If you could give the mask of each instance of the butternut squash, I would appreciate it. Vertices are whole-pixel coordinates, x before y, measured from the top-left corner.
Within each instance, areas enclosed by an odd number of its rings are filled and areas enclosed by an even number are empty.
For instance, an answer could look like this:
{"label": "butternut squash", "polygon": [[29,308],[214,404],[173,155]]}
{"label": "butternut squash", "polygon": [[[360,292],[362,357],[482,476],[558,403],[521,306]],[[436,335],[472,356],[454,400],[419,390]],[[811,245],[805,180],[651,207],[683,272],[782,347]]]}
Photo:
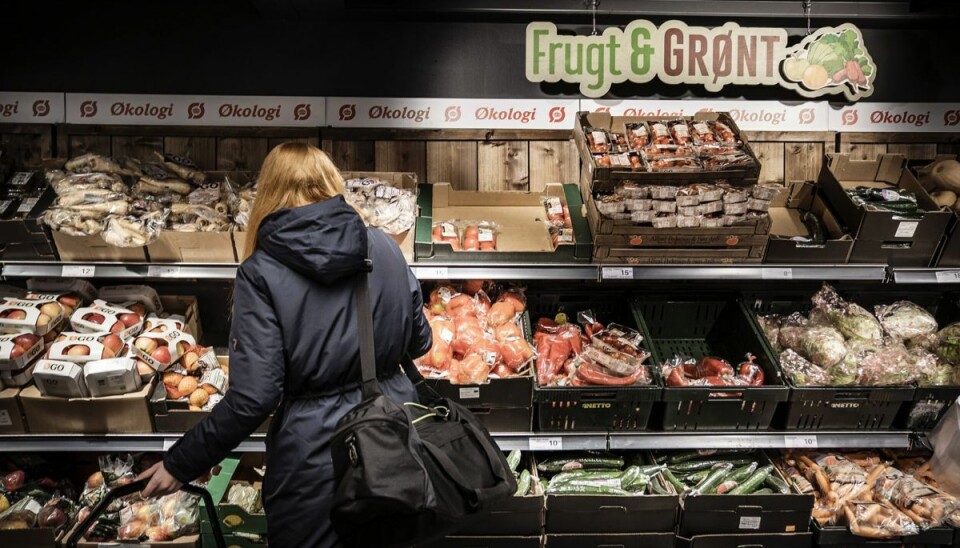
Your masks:
{"label": "butternut squash", "polygon": [[955,193],[960,193],[960,162],[953,159],[942,159],[935,162],[918,170],[921,183],[930,183],[937,188],[943,190],[949,190]]}

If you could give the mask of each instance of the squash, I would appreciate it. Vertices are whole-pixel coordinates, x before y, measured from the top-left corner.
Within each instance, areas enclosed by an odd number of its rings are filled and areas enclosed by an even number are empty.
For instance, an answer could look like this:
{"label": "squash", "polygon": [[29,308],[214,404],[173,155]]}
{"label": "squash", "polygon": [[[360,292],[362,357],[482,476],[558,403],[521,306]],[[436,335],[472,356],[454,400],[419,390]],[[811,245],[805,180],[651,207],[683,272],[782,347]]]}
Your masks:
{"label": "squash", "polygon": [[920,182],[924,184],[929,183],[941,190],[949,190],[955,193],[960,193],[960,162],[953,159],[944,159],[933,162],[929,165],[919,169]]}
{"label": "squash", "polygon": [[931,193],[931,196],[937,204],[938,206],[945,207],[952,207],[957,201],[957,195],[955,192],[948,190],[939,190]]}

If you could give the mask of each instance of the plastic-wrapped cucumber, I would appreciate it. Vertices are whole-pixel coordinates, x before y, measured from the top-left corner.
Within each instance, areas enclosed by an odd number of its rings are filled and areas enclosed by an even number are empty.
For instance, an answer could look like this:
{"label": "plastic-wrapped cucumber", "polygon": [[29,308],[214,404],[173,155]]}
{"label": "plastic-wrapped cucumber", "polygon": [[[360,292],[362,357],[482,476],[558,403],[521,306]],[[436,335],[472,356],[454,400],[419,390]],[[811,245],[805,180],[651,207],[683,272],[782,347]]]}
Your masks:
{"label": "plastic-wrapped cucumber", "polygon": [[708,476],[702,481],[691,491],[691,495],[696,495],[713,492],[723,481],[725,477],[729,475],[734,468],[733,464],[728,462],[718,464],[716,467],[712,468]]}
{"label": "plastic-wrapped cucumber", "polygon": [[551,478],[551,482],[555,484],[560,484],[572,481],[583,480],[607,480],[620,478],[625,472],[618,470],[576,470],[574,471],[562,472],[557,474]]}
{"label": "plastic-wrapped cucumber", "polygon": [[709,469],[716,465],[724,463],[730,463],[736,466],[740,466],[751,463],[752,459],[705,459],[705,460],[685,462],[669,467],[674,473],[681,472],[695,472]]}
{"label": "plastic-wrapped cucumber", "polygon": [[512,471],[516,472],[521,460],[521,451],[514,449],[508,454],[507,461],[509,467]]}
{"label": "plastic-wrapped cucumber", "polygon": [[621,458],[615,457],[601,457],[587,456],[576,458],[555,458],[549,459],[538,464],[538,469],[542,472],[558,472],[574,470],[593,469],[619,469],[623,467],[625,461]]}
{"label": "plastic-wrapped cucumber", "polygon": [[729,494],[733,495],[750,494],[757,490],[765,481],[766,477],[772,473],[773,469],[773,465],[767,465],[758,469],[746,480],[742,482],[733,490]]}
{"label": "plastic-wrapped cucumber", "polygon": [[669,469],[665,469],[661,472],[665,480],[673,486],[674,490],[678,493],[683,493],[687,488]]}
{"label": "plastic-wrapped cucumber", "polygon": [[766,486],[781,494],[790,494],[790,489],[786,482],[780,478],[774,473],[772,473],[765,478],[764,482]]}
{"label": "plastic-wrapped cucumber", "polygon": [[546,490],[547,494],[560,495],[582,494],[587,495],[591,494],[625,496],[629,496],[631,493],[625,490],[615,487],[605,485],[591,484],[580,484],[578,483],[555,485],[551,483]]}
{"label": "plastic-wrapped cucumber", "polygon": [[739,483],[749,478],[758,467],[758,462],[752,462],[737,469],[726,479]]}
{"label": "plastic-wrapped cucumber", "polygon": [[745,457],[750,453],[739,449],[713,449],[711,450],[699,450],[687,451],[670,456],[667,462],[670,466],[699,459],[704,459],[717,458],[721,456],[728,457],[734,455]]}
{"label": "plastic-wrapped cucumber", "polygon": [[659,495],[668,495],[670,494],[661,484],[656,478],[651,478],[651,481],[647,485],[652,494]]}
{"label": "plastic-wrapped cucumber", "polygon": [[524,496],[530,491],[532,480],[532,476],[528,470],[524,469],[520,474],[517,484],[518,486],[515,496]]}
{"label": "plastic-wrapped cucumber", "polygon": [[635,483],[641,483],[645,484],[649,482],[649,476],[642,475],[638,466],[629,466],[620,477],[621,488],[627,489]]}

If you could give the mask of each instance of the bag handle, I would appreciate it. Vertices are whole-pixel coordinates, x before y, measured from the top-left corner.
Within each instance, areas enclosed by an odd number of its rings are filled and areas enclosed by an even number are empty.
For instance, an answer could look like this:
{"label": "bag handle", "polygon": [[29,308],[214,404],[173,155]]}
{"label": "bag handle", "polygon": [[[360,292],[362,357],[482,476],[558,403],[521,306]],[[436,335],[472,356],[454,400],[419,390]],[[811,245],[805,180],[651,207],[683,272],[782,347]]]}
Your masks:
{"label": "bag handle", "polygon": [[[80,538],[90,527],[116,499],[142,491],[147,486],[148,480],[142,480],[118,487],[110,490],[93,509],[87,517],[74,530],[65,544],[69,548],[76,548]],[[188,483],[182,485],[181,490],[201,497],[204,503],[213,532],[214,539],[218,548],[226,548],[226,543],[224,539],[213,498],[207,490]]]}
{"label": "bag handle", "polygon": [[357,312],[357,323],[361,368],[362,395],[364,399],[382,394],[376,375],[376,363],[373,318],[369,287],[369,274],[373,267],[371,259],[367,258],[364,262],[364,267],[355,277],[355,297]]}
{"label": "bag handle", "polygon": [[401,359],[401,366],[408,379],[412,382],[422,403],[427,404],[432,404],[444,399],[435,389],[425,382],[424,378],[414,363],[412,358],[406,353]]}

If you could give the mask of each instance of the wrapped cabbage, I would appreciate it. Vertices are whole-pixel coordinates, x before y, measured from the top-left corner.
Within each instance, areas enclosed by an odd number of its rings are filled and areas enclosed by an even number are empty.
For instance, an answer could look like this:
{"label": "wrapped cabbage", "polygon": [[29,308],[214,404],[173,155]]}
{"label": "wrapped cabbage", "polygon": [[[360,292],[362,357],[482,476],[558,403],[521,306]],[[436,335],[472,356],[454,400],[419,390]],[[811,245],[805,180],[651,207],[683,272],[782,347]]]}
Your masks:
{"label": "wrapped cabbage", "polygon": [[763,332],[767,339],[774,348],[775,351],[780,352],[781,350],[778,340],[779,332],[781,327],[782,319],[780,315],[776,314],[769,314],[767,315],[757,315],[758,322]]}
{"label": "wrapped cabbage", "polygon": [[781,367],[794,384],[798,386],[818,386],[831,384],[831,376],[821,367],[807,360],[792,350],[788,349],[780,354],[779,358]]}
{"label": "wrapped cabbage", "polygon": [[848,354],[852,354],[857,364],[857,373],[859,384],[866,385],[882,385],[905,384],[910,382],[914,379],[916,371],[916,364],[904,345],[898,341],[890,340],[867,340],[857,339],[848,342]]}
{"label": "wrapped cabbage", "polygon": [[833,287],[825,283],[822,288],[812,299],[813,304],[818,308],[822,308],[837,329],[848,339],[877,340],[881,339],[883,334],[882,328],[878,320],[867,310],[858,304],[846,301],[839,295]]}
{"label": "wrapped cabbage", "polygon": [[931,333],[936,333],[938,326],[936,319],[925,309],[910,301],[899,301],[889,305],[879,305],[874,308],[876,316],[883,328],[890,336],[902,341]]}
{"label": "wrapped cabbage", "polygon": [[940,330],[937,335],[936,352],[937,356],[942,360],[948,363],[956,365],[960,364],[960,322],[956,322]]}
{"label": "wrapped cabbage", "polygon": [[938,345],[938,334],[935,332],[916,336],[905,341],[905,345],[910,349],[917,348],[925,350],[929,352],[935,352]]}
{"label": "wrapped cabbage", "polygon": [[786,326],[780,329],[778,341],[783,349],[792,349],[806,359],[822,367],[827,368],[834,366],[843,359],[847,352],[844,343],[844,339],[840,332],[832,327],[818,326]]}
{"label": "wrapped cabbage", "polygon": [[831,378],[831,385],[848,385],[857,384],[859,379],[857,357],[855,353],[848,351],[842,360],[833,366],[826,369]]}

